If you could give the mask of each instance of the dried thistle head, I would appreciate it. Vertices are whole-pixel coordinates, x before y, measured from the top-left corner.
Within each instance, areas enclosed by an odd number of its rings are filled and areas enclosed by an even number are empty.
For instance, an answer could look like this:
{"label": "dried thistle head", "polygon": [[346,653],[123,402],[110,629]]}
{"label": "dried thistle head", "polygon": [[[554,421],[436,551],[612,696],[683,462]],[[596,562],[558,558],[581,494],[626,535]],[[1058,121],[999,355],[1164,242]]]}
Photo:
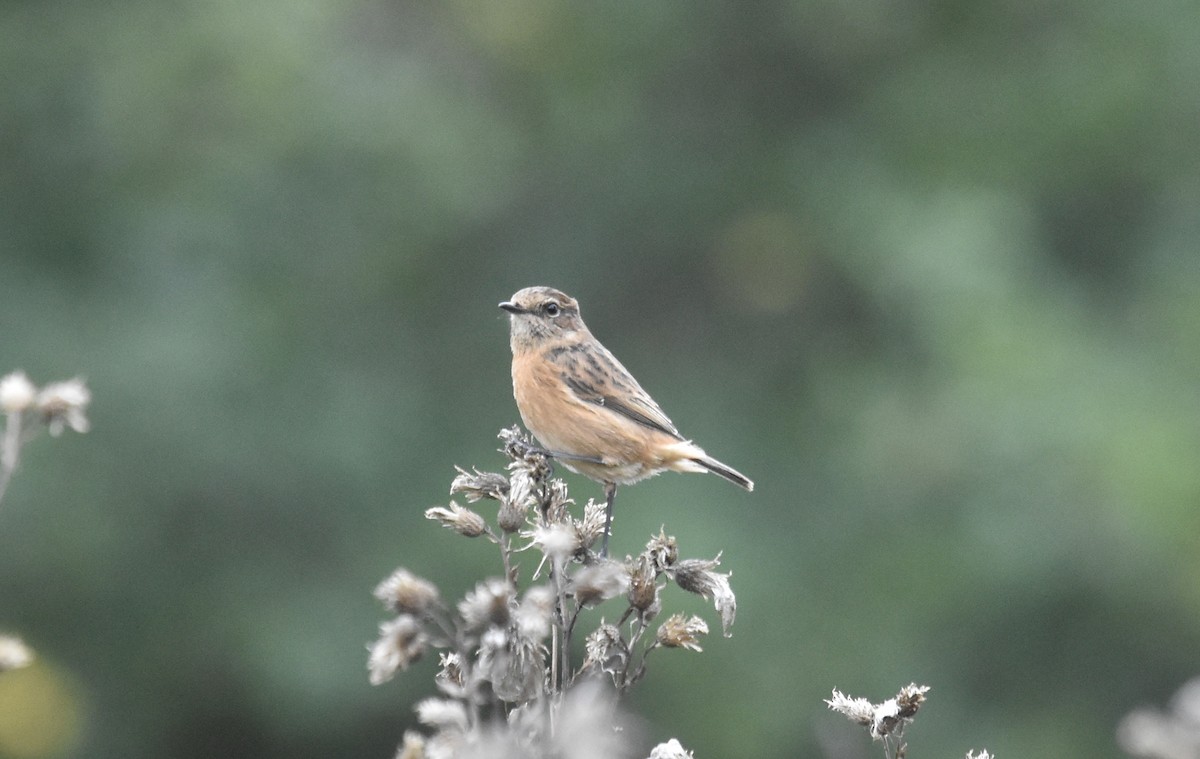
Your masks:
{"label": "dried thistle head", "polygon": [[571,520],[568,507],[575,503],[569,496],[566,484],[562,479],[552,479],[546,482],[545,500],[543,504],[545,517],[547,521],[555,523],[569,523]]}
{"label": "dried thistle head", "polygon": [[517,532],[526,522],[529,510],[535,503],[534,489],[535,483],[527,470],[523,469],[513,471],[509,484],[509,490],[505,497],[501,499],[501,503],[498,513],[498,523],[502,530],[507,533]]}
{"label": "dried thistle head", "polygon": [[666,742],[659,744],[653,748],[648,759],[694,759],[693,752],[685,750],[677,739],[673,738]]}
{"label": "dried thistle head", "polygon": [[440,668],[435,677],[435,682],[437,686],[444,694],[453,698],[464,698],[467,692],[465,675],[460,654],[456,652],[438,654]]}
{"label": "dried thistle head", "polygon": [[731,634],[730,629],[736,617],[736,599],[729,582],[730,573],[719,573],[712,570],[720,564],[720,554],[714,560],[687,559],[679,562],[667,572],[680,588],[714,601],[714,605],[721,618],[723,635],[728,638]]}
{"label": "dried thistle head", "polygon": [[601,671],[615,676],[627,668],[629,660],[630,652],[617,627],[601,622],[600,626],[587,636],[585,643],[586,654],[583,669]]}
{"label": "dried thistle head", "polygon": [[866,698],[848,696],[835,688],[832,693],[832,698],[824,701],[830,709],[842,714],[855,723],[865,726],[871,725],[874,720],[875,706]]}
{"label": "dried thistle head", "polygon": [[924,701],[928,686],[919,686],[914,683],[901,689],[897,696],[875,705],[863,698],[851,698],[834,688],[832,698],[825,701],[831,710],[839,712],[851,720],[867,727],[874,740],[885,740],[892,736],[902,734],[904,728],[913,718]]}
{"label": "dried thistle head", "polygon": [[456,759],[465,758],[465,752],[468,748],[468,739],[463,733],[452,730],[441,730],[426,739],[424,749],[424,759]]}
{"label": "dried thistle head", "polygon": [[519,427],[515,426],[501,430],[498,436],[504,444],[501,450],[511,461],[509,468],[514,471],[521,469],[525,470],[534,481],[543,481],[549,478],[551,472],[549,460],[546,454],[532,442],[530,438],[520,431]]}
{"label": "dried thistle head", "polygon": [[514,602],[515,590],[508,581],[498,578],[490,578],[477,584],[475,588],[467,593],[458,605],[459,612],[467,629],[477,630],[489,625],[504,626],[509,622]]}
{"label": "dried thistle head", "polygon": [[9,413],[20,413],[25,411],[33,405],[37,395],[37,390],[24,371],[14,371],[0,379],[0,412]]}
{"label": "dried thistle head", "polygon": [[[570,689],[563,698],[548,750],[544,755],[566,759],[610,759],[630,756],[628,743],[634,726],[623,724],[617,711],[615,694],[597,682],[585,681]],[[526,752],[521,758],[529,757],[532,752]]]}
{"label": "dried thistle head", "polygon": [[660,527],[660,533],[649,540],[646,546],[645,552],[650,558],[656,572],[664,572],[670,567],[674,565],[678,558],[678,551],[675,536],[665,536],[665,530]]}
{"label": "dried thistle head", "polygon": [[671,648],[683,648],[695,651],[703,651],[698,642],[700,637],[708,633],[707,625],[702,619],[696,616],[687,617],[682,613],[676,613],[669,618],[659,627],[656,638],[657,643],[663,646]]}
{"label": "dried thistle head", "polygon": [[488,527],[485,521],[479,514],[456,503],[452,500],[447,507],[432,507],[425,511],[426,518],[437,521],[447,528],[467,537],[477,537],[485,533]]}
{"label": "dried thistle head", "polygon": [[34,659],[33,651],[19,638],[11,635],[0,635],[0,673],[10,670],[22,668],[31,665]]}
{"label": "dried thistle head", "polygon": [[507,702],[519,702],[531,700],[539,694],[545,677],[545,662],[540,645],[522,637],[512,634],[509,630],[492,627],[481,636],[475,670],[476,674],[491,685],[496,697]]}
{"label": "dried thistle head", "polygon": [[432,605],[439,601],[438,589],[430,582],[414,575],[404,568],[399,568],[375,588],[374,595],[390,610],[398,614],[405,613],[420,616],[426,613]]}
{"label": "dried thistle head", "polygon": [[509,493],[502,501],[499,517],[501,528],[507,532],[516,532],[526,521],[528,512],[539,500],[544,489],[543,485],[550,475],[550,465],[544,454],[533,447],[531,442],[514,427],[500,433],[501,438],[511,435],[517,436],[506,443],[504,451],[511,459],[507,467],[509,471]]}
{"label": "dried thistle head", "polygon": [[514,614],[514,622],[517,635],[535,643],[540,643],[550,634],[554,616],[556,602],[554,589],[548,585],[540,585],[528,588]]}
{"label": "dried thistle head", "polygon": [[925,701],[925,694],[931,689],[927,686],[918,686],[914,682],[902,688],[895,698],[898,707],[897,718],[911,720]]}
{"label": "dried thistle head", "polygon": [[580,548],[577,535],[569,523],[559,522],[558,523],[540,524],[521,535],[530,539],[530,546],[538,548],[546,557],[552,560],[554,566],[561,566],[578,552]]}
{"label": "dried thistle head", "polygon": [[58,436],[66,426],[80,433],[86,433],[90,427],[84,412],[91,401],[91,394],[82,378],[74,378],[70,380],[48,384],[38,394],[35,400],[36,408],[41,413],[51,435]]}
{"label": "dried thistle head", "polygon": [[404,670],[423,655],[426,645],[426,636],[416,619],[410,615],[405,614],[379,625],[380,637],[372,644],[367,647],[370,652],[368,662],[369,678],[372,685],[379,685],[393,678],[396,672]]}
{"label": "dried thistle head", "polygon": [[1200,756],[1200,676],[1184,683],[1172,697],[1168,709],[1140,707],[1125,715],[1117,726],[1117,739],[1124,752],[1135,757],[1151,757],[1157,759],[1193,759]]}
{"label": "dried thistle head", "polygon": [[406,730],[403,736],[403,741],[397,752],[395,759],[426,759],[425,747],[426,743],[424,736],[419,732],[412,730]]}
{"label": "dried thistle head", "polygon": [[603,537],[606,523],[606,505],[590,499],[584,507],[583,518],[571,521],[582,549],[589,549],[599,540]]}
{"label": "dried thistle head", "polygon": [[514,533],[520,530],[527,520],[527,508],[521,508],[519,502],[506,499],[501,503],[498,513],[498,524],[505,533]]}
{"label": "dried thistle head", "polygon": [[638,613],[643,622],[647,622],[655,616],[661,608],[659,597],[660,586],[656,582],[657,578],[653,562],[648,554],[644,553],[632,561],[628,568],[629,578],[628,600],[630,604]]}
{"label": "dried thistle head", "polygon": [[504,499],[509,492],[509,480],[499,473],[480,472],[477,468],[468,473],[465,469],[455,466],[458,474],[453,481],[450,490],[450,495],[463,494],[468,503],[472,503],[483,499],[498,500]]}
{"label": "dried thistle head", "polygon": [[612,561],[603,561],[579,569],[572,579],[570,591],[580,605],[590,606],[618,596],[627,591],[630,581],[629,572],[623,564]]}
{"label": "dried thistle head", "polygon": [[418,719],[421,723],[434,728],[442,732],[466,732],[468,725],[468,719],[465,707],[462,703],[456,700],[429,698],[418,703],[415,708]]}

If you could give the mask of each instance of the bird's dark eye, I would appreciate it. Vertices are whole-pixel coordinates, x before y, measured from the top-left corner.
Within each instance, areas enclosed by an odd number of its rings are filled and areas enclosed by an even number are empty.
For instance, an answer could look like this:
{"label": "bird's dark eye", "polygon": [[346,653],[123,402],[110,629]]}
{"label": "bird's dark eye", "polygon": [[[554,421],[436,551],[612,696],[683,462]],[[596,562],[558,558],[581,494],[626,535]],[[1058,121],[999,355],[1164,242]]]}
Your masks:
{"label": "bird's dark eye", "polygon": [[548,302],[544,308],[545,312],[548,316],[553,317],[559,315],[561,309],[557,303],[553,302]]}

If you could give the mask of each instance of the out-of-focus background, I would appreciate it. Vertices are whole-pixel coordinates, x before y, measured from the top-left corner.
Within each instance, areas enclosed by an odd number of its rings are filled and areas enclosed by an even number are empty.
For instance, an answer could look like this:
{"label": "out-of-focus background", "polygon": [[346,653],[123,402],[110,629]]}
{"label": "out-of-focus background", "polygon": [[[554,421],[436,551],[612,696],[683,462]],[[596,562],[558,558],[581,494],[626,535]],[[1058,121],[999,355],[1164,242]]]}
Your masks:
{"label": "out-of-focus background", "polygon": [[[700,757],[863,757],[880,750],[821,703],[833,687],[881,700],[912,680],[932,686],[927,707],[907,737],[914,755],[953,757],[983,745],[1002,757],[1118,757],[1114,726],[1131,707],[1161,702],[1200,667],[1200,61],[1200,16],[1191,2],[815,0],[742,4],[701,2],[206,2],[2,2],[0,10],[0,372],[24,368],[37,383],[84,374],[94,394],[91,433],[31,443],[0,511],[0,628],[21,634],[41,657],[37,666],[0,677],[0,757],[389,757],[433,679],[429,659],[381,688],[367,685],[364,648],[384,616],[369,591],[398,564],[431,578],[452,598],[498,565],[495,553],[422,519],[423,508],[446,502],[454,464],[501,468],[496,431],[519,420],[509,392],[507,323],[495,304],[526,284],[552,284],[578,297],[588,322],[690,437],[758,482],[749,495],[713,477],[665,475],[620,493],[614,551],[633,552],[664,523],[688,557],[722,555],[740,603],[733,638],[710,637],[703,653],[663,652],[631,703],[653,741],[677,737]],[[577,500],[601,495],[595,483],[567,475]]]}

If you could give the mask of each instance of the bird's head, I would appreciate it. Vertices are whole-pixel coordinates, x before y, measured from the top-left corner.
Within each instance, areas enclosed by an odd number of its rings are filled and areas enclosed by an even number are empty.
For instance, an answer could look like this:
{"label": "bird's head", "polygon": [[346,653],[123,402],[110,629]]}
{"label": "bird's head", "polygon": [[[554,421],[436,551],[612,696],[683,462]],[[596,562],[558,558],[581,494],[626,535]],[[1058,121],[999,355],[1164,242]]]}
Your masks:
{"label": "bird's head", "polygon": [[511,336],[514,350],[535,347],[545,341],[571,337],[586,330],[580,315],[576,300],[556,289],[542,286],[525,288],[515,293],[509,301],[500,302],[499,307],[510,313]]}

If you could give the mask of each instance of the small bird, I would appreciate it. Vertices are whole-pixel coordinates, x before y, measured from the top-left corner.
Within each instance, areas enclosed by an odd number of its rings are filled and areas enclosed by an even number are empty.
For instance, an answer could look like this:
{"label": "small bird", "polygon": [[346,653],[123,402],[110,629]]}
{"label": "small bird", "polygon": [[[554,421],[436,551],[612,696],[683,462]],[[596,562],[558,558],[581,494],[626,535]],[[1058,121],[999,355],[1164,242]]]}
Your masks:
{"label": "small bird", "polygon": [[607,556],[616,486],[635,482],[668,470],[683,472],[712,472],[750,491],[754,483],[739,472],[707,455],[703,449],[683,437],[658,405],[608,349],[593,336],[581,318],[577,300],[556,289],[541,286],[524,288],[498,306],[509,313],[514,397],[523,422],[551,457],[560,460],[567,468],[602,484],[606,495],[606,521],[602,554]]}

